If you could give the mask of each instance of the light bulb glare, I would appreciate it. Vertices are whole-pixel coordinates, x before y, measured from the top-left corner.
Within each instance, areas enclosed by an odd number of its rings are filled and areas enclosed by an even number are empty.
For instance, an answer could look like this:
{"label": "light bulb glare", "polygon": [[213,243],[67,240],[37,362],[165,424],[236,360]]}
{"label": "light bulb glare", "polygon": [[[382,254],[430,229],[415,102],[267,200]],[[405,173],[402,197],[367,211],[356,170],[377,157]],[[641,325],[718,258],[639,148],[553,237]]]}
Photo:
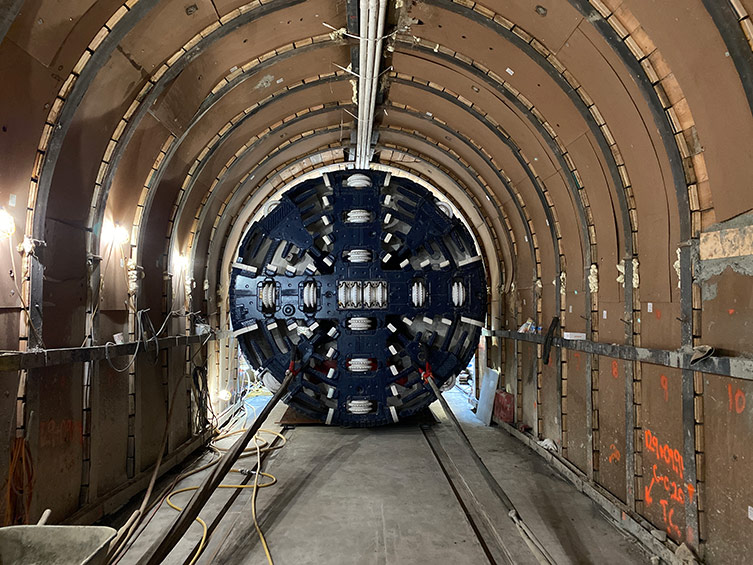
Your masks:
{"label": "light bulb glare", "polygon": [[15,231],[15,221],[12,215],[5,210],[4,208],[0,208],[0,237],[5,238],[9,238]]}
{"label": "light bulb glare", "polygon": [[128,231],[125,227],[116,224],[114,234],[114,240],[117,244],[122,245],[127,244],[130,240],[130,235]]}
{"label": "light bulb glare", "polygon": [[130,235],[128,231],[125,227],[115,224],[109,220],[105,220],[103,224],[101,235],[101,241],[106,245],[110,245],[114,243],[120,245],[124,245],[128,243],[130,239]]}
{"label": "light bulb glare", "polygon": [[179,254],[175,259],[175,263],[179,270],[185,271],[189,264],[189,257],[181,254]]}

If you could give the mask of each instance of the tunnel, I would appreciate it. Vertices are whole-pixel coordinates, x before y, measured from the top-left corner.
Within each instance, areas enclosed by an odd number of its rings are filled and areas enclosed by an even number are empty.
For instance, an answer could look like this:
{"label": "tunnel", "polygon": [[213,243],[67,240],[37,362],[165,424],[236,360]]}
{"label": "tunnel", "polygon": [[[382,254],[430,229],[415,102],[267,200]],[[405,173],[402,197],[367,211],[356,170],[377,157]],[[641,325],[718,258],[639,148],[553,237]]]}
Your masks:
{"label": "tunnel", "polygon": [[[753,292],[753,19],[753,0],[178,0],[0,0],[0,241],[0,405],[3,526],[60,525],[111,526],[119,532],[109,547],[108,563],[260,563],[278,552],[280,563],[430,563],[441,557],[459,562],[636,563],[746,563],[753,552]],[[254,494],[239,489],[227,505],[253,500],[253,520],[229,530],[228,516],[179,536],[169,528],[191,513],[204,487],[181,514],[163,504],[149,526],[146,510],[201,457],[218,456],[219,470],[237,437],[256,470],[244,469]],[[312,499],[293,468],[337,498],[353,515]],[[421,522],[462,524],[437,540],[412,528]],[[188,552],[154,553],[145,540],[163,536]],[[295,505],[322,519],[321,529],[297,528]],[[266,409],[268,436],[243,433]],[[413,473],[443,481],[443,492],[428,490]],[[281,481],[261,490],[262,466]],[[568,504],[590,516],[583,524],[569,514]],[[150,537],[133,535],[160,522]]]}

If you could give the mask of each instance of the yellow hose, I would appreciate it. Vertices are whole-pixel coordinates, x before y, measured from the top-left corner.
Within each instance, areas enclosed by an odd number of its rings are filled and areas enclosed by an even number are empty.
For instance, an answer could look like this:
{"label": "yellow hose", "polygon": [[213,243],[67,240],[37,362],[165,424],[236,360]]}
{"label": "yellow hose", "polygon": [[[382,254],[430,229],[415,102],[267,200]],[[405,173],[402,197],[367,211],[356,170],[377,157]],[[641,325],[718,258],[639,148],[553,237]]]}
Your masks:
{"label": "yellow hose", "polygon": [[[248,489],[253,489],[252,500],[252,516],[255,528],[259,536],[269,565],[273,565],[272,557],[265,538],[257,520],[256,509],[256,500],[258,489],[274,485],[277,481],[276,477],[268,473],[261,472],[255,472],[254,484],[250,485],[240,485],[222,484],[217,488]],[[246,450],[253,449],[257,456],[257,471],[261,468],[261,453],[279,449],[285,445],[287,440],[281,433],[261,428],[258,433],[266,433],[276,436],[283,441],[279,446],[268,447],[268,442],[257,435],[254,438],[255,447]],[[207,524],[198,516],[196,520],[203,528],[202,537],[198,548],[190,563],[192,565],[197,561],[206,544],[208,533]],[[175,510],[180,512],[184,509],[173,503],[171,499],[174,495],[197,490],[199,486],[193,486],[174,490],[165,499],[168,505]],[[206,469],[216,464],[219,459],[215,460],[190,472],[182,477],[182,479]],[[234,435],[242,433],[246,429],[241,429],[216,437],[215,441]],[[268,477],[270,481],[259,484],[259,476]],[[226,451],[213,444],[212,449],[218,452]],[[231,472],[242,473],[240,469],[232,468]]]}

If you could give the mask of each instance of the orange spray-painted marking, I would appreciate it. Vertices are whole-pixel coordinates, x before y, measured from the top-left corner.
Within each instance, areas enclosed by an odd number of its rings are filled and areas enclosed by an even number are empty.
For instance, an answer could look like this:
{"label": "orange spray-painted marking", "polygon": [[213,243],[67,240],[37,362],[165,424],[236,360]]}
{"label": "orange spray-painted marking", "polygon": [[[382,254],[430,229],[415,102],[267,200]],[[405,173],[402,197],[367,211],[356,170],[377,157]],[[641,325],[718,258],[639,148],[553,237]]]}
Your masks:
{"label": "orange spray-painted marking", "polygon": [[660,377],[660,385],[664,392],[664,397],[666,403],[668,400],[668,380],[666,376],[667,375],[662,374]]}

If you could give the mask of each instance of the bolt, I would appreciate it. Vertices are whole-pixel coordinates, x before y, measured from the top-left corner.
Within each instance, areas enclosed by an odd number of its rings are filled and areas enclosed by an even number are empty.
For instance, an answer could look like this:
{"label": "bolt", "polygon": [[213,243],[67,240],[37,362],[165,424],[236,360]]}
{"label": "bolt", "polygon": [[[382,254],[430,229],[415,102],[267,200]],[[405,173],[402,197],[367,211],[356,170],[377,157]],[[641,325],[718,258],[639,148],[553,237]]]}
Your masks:
{"label": "bolt", "polygon": [[192,4],[188,6],[185,9],[186,14],[189,16],[193,15],[194,13],[198,11],[198,7],[196,4]]}
{"label": "bolt", "polygon": [[548,12],[547,8],[541,5],[537,5],[535,8],[536,13],[542,17],[546,16]]}

